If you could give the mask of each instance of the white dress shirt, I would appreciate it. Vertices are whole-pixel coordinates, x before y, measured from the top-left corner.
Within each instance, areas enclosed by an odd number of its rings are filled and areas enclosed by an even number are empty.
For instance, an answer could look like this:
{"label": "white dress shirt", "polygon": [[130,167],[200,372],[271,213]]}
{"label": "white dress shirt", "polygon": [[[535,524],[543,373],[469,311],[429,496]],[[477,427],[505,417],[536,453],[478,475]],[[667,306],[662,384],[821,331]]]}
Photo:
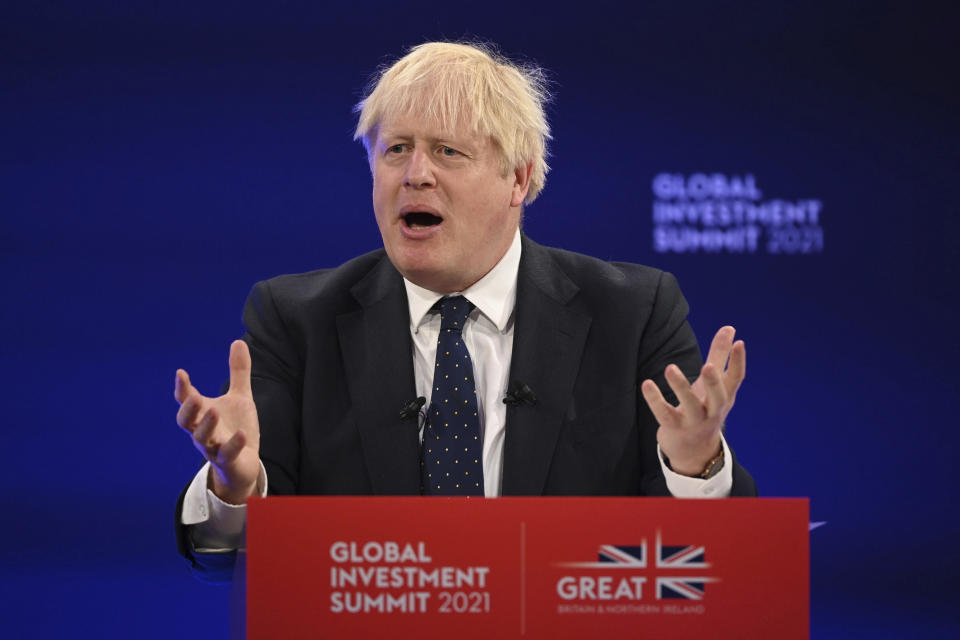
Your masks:
{"label": "white dress shirt", "polygon": [[[501,495],[506,406],[502,401],[508,389],[514,330],[514,313],[521,248],[519,229],[510,247],[494,268],[465,291],[448,295],[462,295],[475,306],[463,330],[463,337],[473,362],[483,443],[484,492],[488,498]],[[246,510],[245,505],[230,505],[218,499],[207,487],[208,463],[197,474],[185,495],[182,518],[184,524],[193,526],[191,533],[197,550],[205,552],[225,551],[243,546]],[[409,307],[410,327],[413,346],[413,362],[417,394],[429,400],[433,382],[437,342],[440,328],[440,313],[430,309],[444,295],[427,290],[404,279]],[[726,442],[722,440],[726,464],[715,477],[705,480],[680,475],[667,468],[660,453],[660,461],[669,491],[676,497],[706,498],[728,496],[732,486],[732,458]],[[266,472],[262,465],[257,490],[264,497],[267,492]]]}

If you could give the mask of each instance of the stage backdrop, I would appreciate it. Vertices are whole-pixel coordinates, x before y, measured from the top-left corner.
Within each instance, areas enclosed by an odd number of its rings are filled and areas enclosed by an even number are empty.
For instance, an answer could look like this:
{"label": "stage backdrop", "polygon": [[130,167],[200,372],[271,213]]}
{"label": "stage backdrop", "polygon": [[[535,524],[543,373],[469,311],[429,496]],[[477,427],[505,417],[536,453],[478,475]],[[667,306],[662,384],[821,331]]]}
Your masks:
{"label": "stage backdrop", "polygon": [[812,519],[829,523],[812,533],[812,637],[956,637],[957,623],[958,342],[956,336],[958,114],[956,34],[950,4],[854,2],[595,2],[539,4],[346,3],[6,2],[0,12],[0,267],[0,367],[4,400],[0,506],[0,607],[6,637],[226,637],[227,590],[193,582],[174,550],[172,503],[201,461],[174,421],[173,371],[184,366],[201,389],[213,393],[227,376],[227,345],[241,334],[240,308],[253,282],[273,275],[332,266],[380,245],[370,203],[371,183],[362,147],[352,141],[353,107],[373,69],[425,39],[477,38],[497,43],[505,54],[546,66],[556,95],[549,109],[554,136],[547,189],[526,212],[525,229],[536,241],[609,259],[648,263],[676,274],[691,304],[690,320],[705,349],[714,330],[730,322],[748,345],[748,375],[728,424],[728,438],[766,496],[810,496]]}

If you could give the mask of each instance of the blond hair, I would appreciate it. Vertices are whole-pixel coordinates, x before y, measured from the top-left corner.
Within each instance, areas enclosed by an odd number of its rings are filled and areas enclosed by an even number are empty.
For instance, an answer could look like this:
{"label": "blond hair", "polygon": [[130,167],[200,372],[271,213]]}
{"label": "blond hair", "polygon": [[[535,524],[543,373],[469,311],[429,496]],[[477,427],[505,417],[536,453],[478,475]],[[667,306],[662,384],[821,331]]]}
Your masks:
{"label": "blond hair", "polygon": [[543,106],[549,97],[544,70],[532,65],[520,66],[501,56],[489,46],[471,43],[431,42],[413,47],[406,55],[391,66],[380,71],[355,109],[360,115],[354,139],[362,139],[369,155],[375,142],[379,126],[387,116],[416,113],[446,130],[452,130],[458,125],[466,125],[476,134],[489,136],[499,148],[504,174],[533,162],[530,184],[525,203],[531,203],[543,188],[549,167],[546,162],[547,142],[551,137]]}

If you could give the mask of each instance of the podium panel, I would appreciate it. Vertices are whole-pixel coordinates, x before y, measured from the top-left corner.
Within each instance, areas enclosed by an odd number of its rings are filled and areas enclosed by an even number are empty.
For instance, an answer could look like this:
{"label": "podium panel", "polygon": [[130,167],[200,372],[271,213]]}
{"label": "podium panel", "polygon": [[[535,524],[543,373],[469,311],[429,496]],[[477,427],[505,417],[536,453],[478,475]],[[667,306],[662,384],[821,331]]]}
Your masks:
{"label": "podium panel", "polygon": [[249,502],[247,542],[247,638],[362,638],[385,637],[450,638],[587,638],[591,637],[670,638],[736,637],[792,639],[809,637],[809,578],[808,501],[804,499],[685,500],[664,498],[424,498],[272,497]]}

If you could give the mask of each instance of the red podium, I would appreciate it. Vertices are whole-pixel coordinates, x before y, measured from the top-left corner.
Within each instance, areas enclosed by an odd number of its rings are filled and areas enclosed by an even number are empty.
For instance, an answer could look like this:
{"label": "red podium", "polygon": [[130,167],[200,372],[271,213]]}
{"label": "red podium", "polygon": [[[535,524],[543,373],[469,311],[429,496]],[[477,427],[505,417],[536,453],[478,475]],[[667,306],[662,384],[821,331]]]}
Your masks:
{"label": "red podium", "polygon": [[672,638],[809,638],[809,579],[808,502],[804,499],[689,500],[636,498],[417,498],[273,497],[249,503],[247,543],[247,638],[281,638]]}

